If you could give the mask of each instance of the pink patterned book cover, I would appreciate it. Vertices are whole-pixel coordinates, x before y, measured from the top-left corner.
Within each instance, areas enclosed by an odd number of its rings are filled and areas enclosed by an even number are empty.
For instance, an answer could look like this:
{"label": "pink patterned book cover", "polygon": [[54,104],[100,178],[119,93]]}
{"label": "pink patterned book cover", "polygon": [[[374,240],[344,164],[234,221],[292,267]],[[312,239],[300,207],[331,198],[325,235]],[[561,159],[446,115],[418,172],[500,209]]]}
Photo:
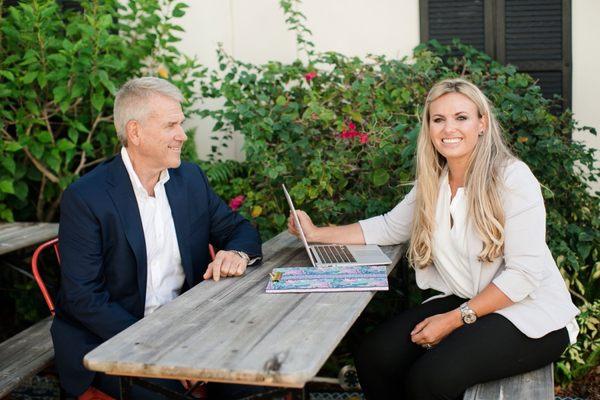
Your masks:
{"label": "pink patterned book cover", "polygon": [[388,290],[388,283],[386,266],[357,266],[355,267],[328,267],[324,268],[306,267],[292,267],[274,268],[270,275],[270,278],[266,290],[267,293],[286,293],[319,292],[358,291],[383,291]]}

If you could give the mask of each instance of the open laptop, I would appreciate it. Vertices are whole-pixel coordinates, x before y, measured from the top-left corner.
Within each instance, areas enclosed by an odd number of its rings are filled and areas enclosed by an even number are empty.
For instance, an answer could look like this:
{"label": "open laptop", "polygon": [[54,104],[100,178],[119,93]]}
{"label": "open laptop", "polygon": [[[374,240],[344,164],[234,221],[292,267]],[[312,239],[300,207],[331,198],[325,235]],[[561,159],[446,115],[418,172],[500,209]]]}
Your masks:
{"label": "open laptop", "polygon": [[377,245],[330,245],[326,244],[322,245],[309,245],[307,241],[300,223],[293,203],[285,185],[281,185],[293,216],[295,223],[299,230],[301,239],[305,247],[313,266],[318,267],[347,266],[353,266],[384,265],[391,264],[391,261]]}

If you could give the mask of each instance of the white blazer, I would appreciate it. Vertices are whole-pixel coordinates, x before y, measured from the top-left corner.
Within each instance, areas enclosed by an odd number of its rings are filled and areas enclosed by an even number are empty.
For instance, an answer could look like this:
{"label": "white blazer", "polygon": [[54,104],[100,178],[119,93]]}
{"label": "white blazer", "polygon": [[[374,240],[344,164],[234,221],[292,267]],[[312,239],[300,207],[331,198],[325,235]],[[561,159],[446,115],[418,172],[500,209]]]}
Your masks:
{"label": "white blazer", "polygon": [[[467,246],[474,293],[479,293],[492,282],[515,303],[511,306],[495,311],[511,321],[518,329],[530,338],[539,338],[552,331],[565,327],[580,312],[572,301],[564,281],[558,269],[545,240],[546,213],[539,183],[525,163],[515,160],[506,167],[504,173],[504,189],[502,193],[502,202],[505,214],[504,232],[505,236],[504,255],[489,263],[479,262],[478,255],[483,247],[483,243],[471,221],[467,230]],[[395,208],[383,215],[359,221],[366,243],[384,245],[398,244],[409,240],[415,204],[416,190],[414,187]],[[430,265],[423,268],[416,268],[416,283],[422,289],[434,289],[446,295],[453,294],[441,278],[434,265]]]}

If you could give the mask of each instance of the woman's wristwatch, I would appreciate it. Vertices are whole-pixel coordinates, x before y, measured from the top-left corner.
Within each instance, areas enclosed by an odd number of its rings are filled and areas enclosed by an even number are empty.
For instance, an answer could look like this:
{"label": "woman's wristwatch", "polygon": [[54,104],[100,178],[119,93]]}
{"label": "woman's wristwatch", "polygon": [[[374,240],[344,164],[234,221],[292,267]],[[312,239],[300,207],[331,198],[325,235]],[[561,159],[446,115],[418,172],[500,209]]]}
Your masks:
{"label": "woman's wristwatch", "polygon": [[461,318],[464,323],[466,324],[470,324],[474,323],[477,319],[477,315],[474,310],[473,310],[468,306],[468,302],[464,302],[460,307]]}

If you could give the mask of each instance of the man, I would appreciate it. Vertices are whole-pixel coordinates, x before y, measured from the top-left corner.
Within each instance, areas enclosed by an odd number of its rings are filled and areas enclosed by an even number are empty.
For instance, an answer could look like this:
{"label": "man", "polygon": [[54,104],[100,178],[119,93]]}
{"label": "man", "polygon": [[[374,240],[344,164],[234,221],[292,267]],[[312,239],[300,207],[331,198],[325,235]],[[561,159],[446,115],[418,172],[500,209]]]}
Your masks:
{"label": "man", "polygon": [[[56,316],[51,328],[57,366],[62,386],[69,396],[77,396],[85,392],[92,384],[100,389],[115,384],[115,379],[86,370],[82,363],[84,355],[102,343],[204,279],[243,275],[247,265],[261,258],[261,242],[257,232],[250,223],[234,212],[212,191],[205,176],[198,166],[180,160],[181,149],[187,137],[182,126],[184,119],[181,104],[183,97],[177,88],[165,80],[148,77],[130,80],[117,93],[114,105],[114,121],[117,133],[123,145],[120,153],[102,164],[70,186],[62,196],[59,236],[61,263],[61,287],[56,300]],[[220,250],[211,263],[208,247],[209,242]]]}

